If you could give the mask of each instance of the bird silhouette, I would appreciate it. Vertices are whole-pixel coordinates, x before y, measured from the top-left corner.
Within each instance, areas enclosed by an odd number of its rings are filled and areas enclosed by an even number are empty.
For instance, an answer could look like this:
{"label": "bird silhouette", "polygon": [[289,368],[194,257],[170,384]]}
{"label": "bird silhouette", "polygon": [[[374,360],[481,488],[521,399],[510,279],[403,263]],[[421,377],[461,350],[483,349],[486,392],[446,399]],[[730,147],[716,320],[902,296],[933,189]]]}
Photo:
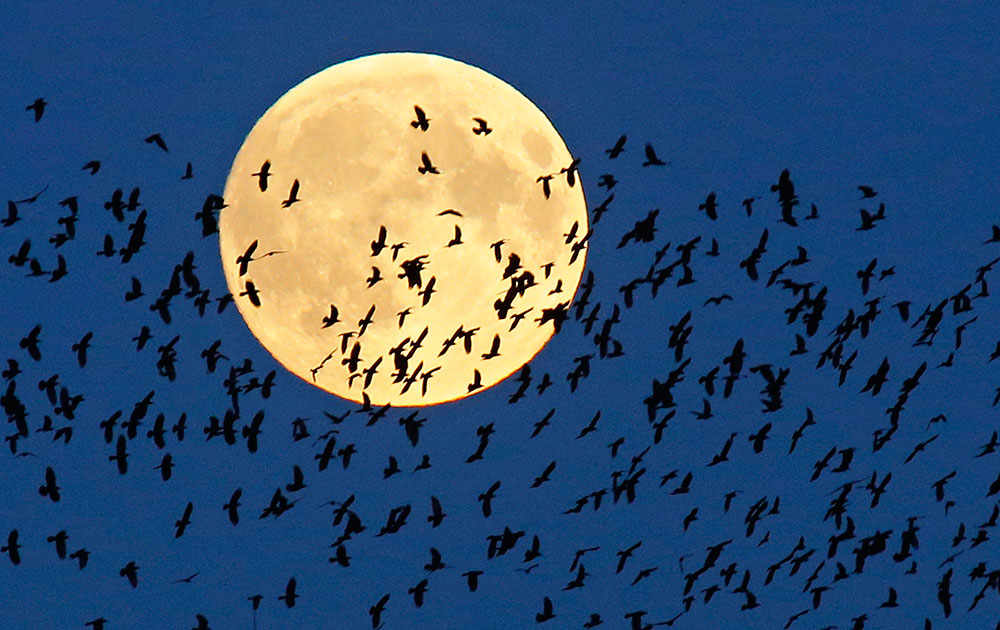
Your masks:
{"label": "bird silhouette", "polygon": [[430,119],[427,118],[423,109],[417,105],[414,105],[414,111],[417,118],[409,123],[414,129],[418,129],[425,132],[428,131]]}
{"label": "bird silhouette", "polygon": [[664,166],[669,164],[665,162],[658,157],[651,143],[646,143],[645,148],[645,160],[641,165],[645,167],[652,166]]}
{"label": "bird silhouette", "polygon": [[160,133],[153,133],[143,140],[148,144],[154,144],[165,152],[168,152],[168,149]]}
{"label": "bird silhouette", "polygon": [[614,159],[618,157],[624,150],[625,145],[628,137],[624,134],[622,134],[611,148],[605,150],[605,153],[608,154],[609,159]]}
{"label": "bird silhouette", "polygon": [[38,123],[41,119],[48,104],[43,98],[37,98],[32,103],[25,107],[25,110],[34,112],[34,122]]}
{"label": "bird silhouette", "polygon": [[474,117],[473,119],[478,125],[471,130],[477,135],[487,135],[491,133],[492,129],[488,127],[488,123],[485,119]]}
{"label": "bird silhouette", "polygon": [[431,160],[426,152],[422,152],[421,157],[421,165],[417,167],[417,171],[422,174],[440,174],[440,171],[432,164]]}
{"label": "bird silhouette", "polygon": [[295,179],[292,184],[289,193],[288,198],[282,201],[280,205],[284,208],[288,208],[295,203],[296,203],[302,200],[297,197],[300,185],[299,180]]}
{"label": "bird silhouette", "polygon": [[269,160],[265,160],[262,164],[258,172],[252,174],[252,176],[258,178],[258,186],[260,191],[263,192],[267,191],[269,177],[273,175],[270,171],[271,163]]}

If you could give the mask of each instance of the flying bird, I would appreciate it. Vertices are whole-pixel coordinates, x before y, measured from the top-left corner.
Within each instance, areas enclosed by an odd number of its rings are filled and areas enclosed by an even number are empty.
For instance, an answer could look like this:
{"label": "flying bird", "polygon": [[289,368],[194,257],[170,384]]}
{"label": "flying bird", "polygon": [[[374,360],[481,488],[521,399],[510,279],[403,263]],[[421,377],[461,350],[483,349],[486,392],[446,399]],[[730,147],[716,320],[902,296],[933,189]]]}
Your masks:
{"label": "flying bird", "polygon": [[273,175],[270,171],[271,164],[269,160],[265,160],[260,168],[258,172],[252,174],[252,176],[258,178],[258,184],[260,192],[265,192],[268,188],[268,178]]}
{"label": "flying bird", "polygon": [[24,109],[28,111],[33,111],[34,115],[34,122],[38,123],[41,119],[45,110],[45,107],[49,104],[42,98],[37,98]]}
{"label": "flying bird", "polygon": [[154,144],[165,152],[168,152],[168,149],[160,133],[154,133],[144,139],[145,142],[149,144]]}
{"label": "flying bird", "polygon": [[614,159],[618,157],[624,150],[625,145],[627,140],[627,136],[623,134],[618,139],[613,146],[609,149],[605,149],[605,153],[607,153],[610,159]]}
{"label": "flying bird", "polygon": [[477,135],[487,135],[492,132],[492,129],[487,126],[487,121],[481,118],[475,117],[472,119],[479,125],[471,130]]}
{"label": "flying bird", "polygon": [[431,160],[426,152],[422,152],[421,157],[421,165],[417,167],[418,172],[422,174],[440,174],[440,171],[432,164]]}
{"label": "flying bird", "polygon": [[300,185],[300,184],[298,179],[295,179],[292,184],[290,190],[288,198],[281,202],[281,206],[284,208],[288,208],[292,205],[301,200],[297,197]]}
{"label": "flying bird", "polygon": [[665,162],[658,157],[651,143],[646,143],[645,148],[645,153],[646,159],[641,165],[645,167],[652,166],[664,166],[669,164]]}
{"label": "flying bird", "polygon": [[418,129],[425,132],[428,131],[430,119],[427,118],[423,109],[417,105],[414,105],[414,111],[417,117],[415,120],[411,121],[410,125],[415,129]]}

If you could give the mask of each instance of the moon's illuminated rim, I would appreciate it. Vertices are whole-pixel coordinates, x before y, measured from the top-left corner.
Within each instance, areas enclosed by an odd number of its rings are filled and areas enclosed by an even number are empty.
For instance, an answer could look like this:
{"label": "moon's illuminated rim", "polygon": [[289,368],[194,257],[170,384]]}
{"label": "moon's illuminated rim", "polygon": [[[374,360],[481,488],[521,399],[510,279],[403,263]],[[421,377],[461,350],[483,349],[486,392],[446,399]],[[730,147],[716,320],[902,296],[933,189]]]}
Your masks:
{"label": "moon's illuminated rim", "polygon": [[[545,115],[512,87],[478,68],[439,56],[416,53],[386,53],[359,58],[327,68],[288,91],[256,123],[235,158],[224,192],[227,205],[220,215],[220,249],[226,281],[251,332],[280,363],[304,380],[344,398],[361,402],[363,390],[374,404],[427,405],[465,397],[479,372],[482,392],[528,362],[554,334],[553,321],[537,321],[569,305],[584,268],[588,227],[584,195],[579,178],[570,186],[571,153]],[[401,263],[421,257],[420,286],[411,287]],[[242,278],[237,259],[255,239],[259,243]],[[265,160],[271,163],[267,190],[262,193],[256,176]],[[429,120],[426,131],[410,124],[417,119],[413,105],[419,105]],[[424,152],[440,174],[418,172]],[[385,249],[372,256],[381,225],[386,227]],[[299,180],[298,201],[283,208],[294,180]],[[331,303],[337,307],[340,321],[323,328]],[[474,133],[475,118],[483,118],[491,133]],[[548,200],[537,178],[552,175]],[[517,271],[504,280],[513,255],[520,259]],[[421,293],[433,277],[433,292],[425,306]],[[375,266],[383,279],[367,287]],[[496,334],[500,337],[499,355],[490,352]],[[360,323],[374,304],[375,310],[367,327]],[[499,264],[491,245],[501,240]],[[251,282],[261,306],[251,304]],[[461,231],[461,244],[447,245],[456,239],[456,225]],[[466,345],[462,332],[476,329]],[[457,342],[440,354],[450,337]]]}

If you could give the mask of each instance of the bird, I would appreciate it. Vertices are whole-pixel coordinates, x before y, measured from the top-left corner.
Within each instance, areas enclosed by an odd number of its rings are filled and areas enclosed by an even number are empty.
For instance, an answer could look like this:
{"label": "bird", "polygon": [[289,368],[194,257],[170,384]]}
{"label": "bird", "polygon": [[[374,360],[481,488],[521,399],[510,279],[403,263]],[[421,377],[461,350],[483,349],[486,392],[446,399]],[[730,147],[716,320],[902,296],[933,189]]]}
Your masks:
{"label": "bird", "polygon": [[440,172],[432,163],[426,151],[421,153],[421,165],[417,167],[417,171],[422,174],[440,174]]}
{"label": "bird", "polygon": [[97,160],[92,160],[84,164],[81,170],[89,170],[91,175],[96,175],[101,167],[101,161]]}
{"label": "bird", "polygon": [[381,597],[377,603],[369,608],[369,613],[371,620],[373,630],[377,630],[382,626],[381,615],[385,612],[386,606],[390,598],[390,594],[386,594]]}
{"label": "bird", "polygon": [[184,583],[189,584],[193,582],[196,577],[201,574],[198,571],[186,577],[174,581],[175,584],[179,584]]}
{"label": "bird", "polygon": [[501,481],[498,480],[490,486],[490,487],[486,492],[478,494],[478,499],[481,504],[481,509],[484,517],[489,517],[492,513],[492,502],[497,492],[501,485]]}
{"label": "bird", "polygon": [[288,198],[281,202],[281,206],[284,208],[288,208],[295,203],[302,200],[297,197],[300,185],[300,184],[298,179],[294,179],[289,192]]}
{"label": "bird", "polygon": [[627,140],[627,135],[623,134],[618,139],[612,147],[608,149],[605,149],[605,151],[608,155],[609,159],[614,159],[618,157],[624,150],[625,145]]}
{"label": "bird", "polygon": [[239,524],[239,518],[238,509],[241,505],[239,501],[242,494],[242,488],[239,488],[233,492],[228,502],[222,506],[222,509],[227,512],[229,520],[234,527]]}
{"label": "bird", "polygon": [[486,353],[481,354],[481,359],[486,360],[491,359],[500,356],[499,349],[501,343],[499,334],[495,334],[492,342],[491,349]]}
{"label": "bird", "polygon": [[705,212],[709,219],[714,221],[718,219],[716,198],[716,194],[714,191],[709,193],[703,203],[699,204],[698,209]]}
{"label": "bird", "polygon": [[430,119],[427,118],[423,109],[417,105],[414,105],[414,111],[417,117],[416,119],[410,122],[411,127],[425,132],[428,131]]}
{"label": "bird", "polygon": [[733,297],[727,293],[725,293],[718,296],[709,297],[704,303],[704,307],[710,304],[717,305],[721,305],[723,301],[732,301]]}
{"label": "bird", "polygon": [[325,315],[322,319],[323,324],[322,328],[327,328],[341,321],[338,317],[339,312],[336,306],[330,303],[330,311],[329,315]]}
{"label": "bird", "polygon": [[270,171],[271,163],[269,160],[265,160],[260,168],[258,172],[252,174],[252,176],[258,178],[258,184],[260,192],[266,192],[268,188],[268,180],[271,175],[273,175]]}
{"label": "bird", "polygon": [[492,129],[487,126],[487,121],[481,118],[475,117],[471,119],[477,123],[477,127],[475,127],[471,130],[477,135],[487,135],[491,133]]}
{"label": "bird", "polygon": [[119,575],[126,578],[133,589],[138,587],[138,570],[140,567],[133,561],[129,561],[126,565],[119,570]]}
{"label": "bird", "polygon": [[247,280],[245,283],[245,290],[238,294],[242,297],[247,297],[251,304],[256,307],[260,307],[261,304],[259,296],[259,292],[252,280]]}
{"label": "bird", "polygon": [[0,553],[4,553],[8,555],[8,557],[12,564],[16,566],[20,564],[21,561],[20,550],[23,546],[19,544],[19,530],[13,528],[8,534],[6,544],[0,547]]}
{"label": "bird", "polygon": [[45,110],[45,107],[49,104],[42,98],[37,98],[32,103],[25,107],[25,110],[29,111],[33,111],[34,117],[34,122],[38,123],[41,119]]}
{"label": "bird", "polygon": [[550,182],[554,176],[552,175],[542,175],[537,178],[536,182],[542,184],[542,189],[545,199],[549,199],[551,195],[551,187]]}
{"label": "bird", "polygon": [[665,162],[658,157],[651,143],[646,143],[645,148],[645,153],[646,159],[641,165],[645,167],[652,166],[664,166],[670,163]]}
{"label": "bird", "polygon": [[185,533],[187,526],[191,523],[190,518],[193,508],[193,503],[189,501],[186,506],[182,516],[179,520],[175,521],[175,538],[180,538]]}
{"label": "bird", "polygon": [[77,360],[79,367],[84,368],[87,362],[87,351],[90,346],[90,342],[93,337],[93,331],[88,331],[80,340],[80,341],[71,345],[71,350],[77,354]]}
{"label": "bird", "polygon": [[168,152],[168,149],[160,133],[153,133],[143,140],[148,144],[154,144],[165,152]]}
{"label": "bird", "polygon": [[47,497],[53,502],[59,502],[61,497],[60,492],[61,488],[57,484],[55,472],[51,466],[47,466],[45,473],[45,480],[43,485],[39,487],[38,492],[42,497]]}
{"label": "bird", "polygon": [[137,277],[133,276],[131,278],[131,289],[124,294],[124,302],[130,302],[138,299],[144,295],[142,289],[141,282]]}
{"label": "bird", "polygon": [[480,373],[478,369],[474,369],[474,375],[473,382],[468,385],[467,388],[468,392],[470,393],[482,387],[482,378]]}
{"label": "bird", "polygon": [[873,214],[864,209],[860,209],[861,219],[861,226],[855,229],[858,231],[865,231],[873,229],[878,221],[885,218],[885,203],[880,204],[879,208],[875,214]]}
{"label": "bird", "polygon": [[187,162],[186,165],[184,174],[180,177],[181,181],[193,178],[193,167],[191,162]]}
{"label": "bird", "polygon": [[18,213],[18,209],[15,202],[9,200],[7,203],[7,215],[2,219],[0,219],[0,225],[6,227],[10,227],[22,219],[21,218]]}
{"label": "bird", "polygon": [[299,597],[296,592],[296,587],[297,583],[295,578],[293,577],[287,581],[283,595],[278,597],[278,601],[284,601],[286,608],[293,608],[296,604],[297,597]]}
{"label": "bird", "polygon": [[556,617],[556,615],[553,611],[553,605],[551,600],[547,595],[543,599],[543,610],[535,615],[535,619],[537,623],[542,623],[550,620]]}

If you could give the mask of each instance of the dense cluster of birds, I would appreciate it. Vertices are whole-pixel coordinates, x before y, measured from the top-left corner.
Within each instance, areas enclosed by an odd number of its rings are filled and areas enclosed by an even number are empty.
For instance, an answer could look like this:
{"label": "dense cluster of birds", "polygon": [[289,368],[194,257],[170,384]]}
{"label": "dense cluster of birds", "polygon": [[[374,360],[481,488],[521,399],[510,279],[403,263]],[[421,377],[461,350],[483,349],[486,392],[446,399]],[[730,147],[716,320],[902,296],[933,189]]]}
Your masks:
{"label": "dense cluster of birds", "polygon": [[[312,381],[326,387],[331,380],[342,379],[351,391],[369,392],[377,374],[388,374],[390,386],[401,396],[412,390],[425,397],[436,374],[442,373],[436,381],[466,379],[465,391],[470,393],[484,387],[484,367],[467,369],[458,377],[442,358],[460,341],[466,355],[478,355],[483,362],[499,357],[503,339],[522,333],[525,327],[515,332],[522,320],[558,329],[567,317],[571,292],[563,287],[564,278],[580,272],[570,266],[582,267],[586,248],[592,232],[582,233],[578,219],[563,234],[567,259],[533,263],[515,247],[509,233],[486,245],[465,243],[462,230],[467,214],[460,209],[447,208],[430,212],[444,220],[455,223],[452,237],[431,247],[418,249],[391,225],[381,224],[370,242],[371,272],[363,279],[366,315],[357,318],[336,304],[329,304],[329,311],[317,324],[318,329],[329,329],[337,335],[327,352],[325,347],[310,370]],[[464,258],[471,265],[474,255],[496,262],[496,279],[500,285],[507,284],[501,295],[490,301],[498,319],[511,322],[505,333],[483,334],[481,322],[462,323],[454,329],[428,325],[414,335],[402,330],[409,316],[419,317],[420,310],[429,305],[434,294],[455,289],[441,284],[433,271],[441,266],[437,251],[478,246],[481,250]],[[269,290],[253,273],[267,256],[287,253],[286,249],[259,253],[260,240],[255,237],[235,259],[241,289],[236,297],[246,299],[250,306],[260,308]],[[573,159],[568,166],[536,178],[547,201],[552,195],[552,180],[562,177],[569,188],[577,186],[579,159]],[[380,343],[364,336],[376,319],[395,322],[400,331],[396,342]],[[412,302],[388,314],[381,303],[386,295],[400,295],[392,290],[398,283],[413,295]],[[265,158],[258,170],[253,173],[259,193],[267,193],[276,174],[271,159]],[[425,150],[421,152],[413,177],[440,175],[442,171]],[[414,105],[410,127],[420,133],[432,130],[431,120],[420,105]],[[279,203],[283,210],[298,202],[301,182],[295,177],[287,199]],[[484,118],[473,117],[472,133],[485,139],[492,129]],[[665,164],[656,159],[652,147],[646,147],[652,164]],[[489,347],[476,348],[480,340]]]}
{"label": "dense cluster of birds", "polygon": [[[701,281],[702,265],[728,263],[732,282],[747,282],[780,292],[790,339],[781,364],[752,355],[754,327],[748,325],[722,356],[691,355],[696,320],[736,301],[728,292],[713,295],[668,324],[669,338],[643,401],[614,401],[636,420],[628,435],[606,436],[602,466],[613,468],[601,484],[552,508],[556,524],[591,512],[630,509],[658,496],[681,497],[695,492],[705,472],[668,466],[669,431],[681,424],[720,422],[726,399],[759,395],[760,414],[769,419],[751,431],[730,431],[718,451],[705,454],[703,467],[754,466],[761,453],[807,472],[795,492],[829,497],[827,510],[791,541],[779,539],[782,495],[745,497],[737,471],[728,490],[678,516],[680,539],[708,520],[718,540],[672,561],[649,554],[649,538],[566,548],[558,531],[535,531],[494,520],[514,517],[513,502],[529,502],[534,490],[555,481],[560,461],[547,462],[527,489],[513,488],[507,479],[492,480],[474,497],[462,497],[494,531],[481,541],[485,560],[448,565],[446,551],[431,545],[423,566],[390,568],[421,575],[407,591],[382,593],[365,606],[372,628],[407,627],[406,608],[420,609],[434,594],[433,587],[458,573],[469,593],[479,593],[483,580],[510,573],[502,558],[517,557],[517,573],[569,563],[564,579],[552,572],[533,612],[509,611],[508,624],[518,628],[557,620],[561,627],[649,629],[684,625],[685,617],[701,607],[736,607],[750,615],[768,609],[770,623],[751,627],[805,627],[830,598],[847,589],[873,566],[896,577],[883,587],[884,601],[825,628],[904,627],[892,616],[907,607],[919,609],[925,629],[978,608],[1000,609],[1000,568],[988,546],[1000,513],[1000,478],[974,490],[980,502],[964,505],[948,493],[968,458],[995,462],[1000,444],[996,430],[974,444],[965,438],[945,449],[947,409],[923,424],[907,410],[925,382],[961,359],[964,335],[987,309],[988,285],[1000,257],[984,254],[984,264],[927,305],[868,295],[897,273],[876,258],[856,273],[856,305],[834,315],[829,286],[802,278],[811,256],[803,244],[789,258],[774,254],[766,226],[730,256],[712,236],[665,243],[654,209],[618,237],[617,248],[631,248],[648,271],[603,294],[592,269],[573,298],[535,321],[582,340],[588,351],[568,359],[565,376],[525,366],[506,384],[510,406],[541,397],[561,380],[572,393],[583,387],[599,363],[626,356],[628,312],[672,287],[682,303],[684,288]],[[43,321],[21,335],[15,347],[6,347],[2,404],[8,430],[3,439],[11,457],[44,458],[43,440],[69,446],[76,430],[100,433],[107,451],[100,457],[119,475],[134,474],[134,453],[155,448],[161,481],[171,481],[175,453],[195,439],[258,452],[267,410],[261,408],[280,382],[276,369],[261,375],[250,359],[230,358],[217,340],[197,353],[209,376],[222,373],[227,409],[201,422],[183,412],[174,418],[156,409],[156,390],[96,422],[79,423],[90,401],[58,373],[36,381],[49,408],[28,407],[23,391],[36,388],[28,375],[45,370],[49,352]],[[369,403],[325,415],[323,430],[303,416],[291,420],[291,441],[313,444],[313,458],[293,465],[290,479],[253,504],[239,486],[215,506],[188,501],[172,527],[175,540],[201,519],[224,518],[235,528],[247,520],[277,519],[300,504],[307,488],[337,467],[347,471],[367,441],[343,439],[354,419],[366,427],[399,423],[410,446],[417,448],[431,409],[398,410]],[[446,527],[449,507],[436,495],[380,510],[348,491],[322,505],[333,511],[329,566],[349,572],[352,545],[424,527]],[[867,394],[888,405],[870,443],[812,443],[809,429],[828,421],[810,407],[789,412],[786,405],[793,366],[810,378],[831,380],[852,394]],[[243,297],[256,306],[261,298],[248,278],[240,295],[214,294],[196,275],[195,253],[189,250],[172,269],[167,285],[148,305],[154,319],[131,340],[139,353],[157,337],[155,372],[169,383],[176,380],[180,335],[167,332],[178,297],[191,301],[200,318]],[[21,565],[51,552],[82,571],[113,570],[131,590],[142,588],[144,558],[109,569],[65,528],[54,532],[9,527],[0,537],[4,581]],[[59,282],[76,270],[59,251],[75,239],[81,201],[72,196],[57,202],[68,214],[57,219],[59,230],[48,239],[57,261],[50,266],[29,238],[13,248],[3,277]],[[598,610],[579,620],[560,612],[560,597],[622,575],[632,588],[676,571],[679,566],[680,593],[661,588],[654,602],[621,601],[621,610]],[[103,205],[115,222],[96,255],[129,264],[145,246],[147,215],[139,191],[118,188]],[[914,473],[914,461],[959,460],[921,496],[905,497],[913,511],[897,522],[872,519],[895,481]],[[784,169],[769,188],[778,211],[759,210],[767,191],[739,203],[748,217],[766,215],[791,230],[820,217],[815,203],[805,213],[789,171]],[[913,332],[913,352],[947,349],[942,361],[883,355],[872,374],[855,375],[862,352],[880,354],[879,334],[894,335],[900,323]],[[615,174],[603,173],[596,182],[609,196],[592,209],[589,230],[573,225],[564,236],[574,259],[589,241],[614,198]],[[491,439],[506,428],[490,421],[454,438],[452,449],[469,444],[466,466],[488,459]],[[863,204],[857,231],[886,230],[892,218],[874,187],[857,185]],[[238,593],[253,614],[268,602],[289,609],[306,600],[294,575],[280,593]],[[406,387],[432,376],[433,369],[408,368],[408,359],[421,340],[407,340],[390,353]],[[931,556],[919,533],[930,519],[954,528],[947,557]],[[511,282],[510,296],[498,300],[497,316],[504,319],[528,284],[511,252],[503,273]],[[56,463],[46,463],[37,486],[38,500],[57,504],[65,497]],[[43,191],[8,203],[0,235],[6,247],[26,208],[40,201]],[[206,238],[217,233],[217,214],[227,206],[222,197],[210,194],[194,217]],[[609,408],[597,411],[569,432],[567,451],[602,429]],[[402,263],[400,278],[430,294],[434,278],[422,283],[419,255]],[[368,380],[377,363],[359,372],[359,343],[339,347],[353,377]],[[90,347],[102,341],[90,330],[70,347],[79,369],[86,369]],[[560,172],[538,176],[539,193],[549,198],[551,178],[564,175],[573,186],[581,161],[576,159]],[[901,580],[920,571],[936,575],[934,592],[914,592]],[[726,220],[715,191],[696,208],[711,222]],[[282,251],[258,252],[255,240],[237,261],[242,278],[254,262]],[[528,443],[554,424],[554,407],[535,421],[523,439]],[[371,245],[373,258],[389,248],[394,261],[399,251],[383,227]],[[129,626],[109,613],[79,623],[94,630]],[[473,330],[460,329],[448,337],[441,352],[460,343],[470,353]],[[128,303],[147,296],[139,277],[130,276],[123,300]],[[404,472],[398,452],[379,473],[384,480]],[[643,167],[666,167],[651,144],[645,144]],[[605,153],[616,161],[631,148],[624,134]],[[208,630],[212,611],[192,613],[195,630]],[[263,192],[269,183],[270,161],[253,174]],[[431,119],[417,106],[412,128],[426,131]],[[778,419],[793,415],[805,418],[785,435]],[[27,107],[40,123],[48,103],[40,98]],[[416,170],[423,176],[437,172],[426,152]],[[338,324],[338,308],[333,305],[318,327]],[[287,209],[300,199],[297,179],[282,206]],[[493,130],[479,117],[471,131],[484,137]],[[1000,227],[994,225],[982,247],[1000,243]],[[798,594],[769,597],[780,581]],[[412,473],[431,468],[430,452],[421,456]],[[481,358],[499,353],[500,337],[493,338]],[[988,363],[1000,358],[1000,341],[989,356],[968,359]],[[982,401],[983,413],[1000,403],[1000,387],[994,399]],[[160,133],[144,140],[167,153]],[[102,163],[93,159],[82,168],[96,176]],[[177,579],[176,584],[193,584],[201,571]],[[698,402],[688,400],[691,381],[697,381]],[[180,179],[193,178],[189,162]],[[451,246],[462,243],[458,225]],[[502,265],[501,243],[492,245]]]}

